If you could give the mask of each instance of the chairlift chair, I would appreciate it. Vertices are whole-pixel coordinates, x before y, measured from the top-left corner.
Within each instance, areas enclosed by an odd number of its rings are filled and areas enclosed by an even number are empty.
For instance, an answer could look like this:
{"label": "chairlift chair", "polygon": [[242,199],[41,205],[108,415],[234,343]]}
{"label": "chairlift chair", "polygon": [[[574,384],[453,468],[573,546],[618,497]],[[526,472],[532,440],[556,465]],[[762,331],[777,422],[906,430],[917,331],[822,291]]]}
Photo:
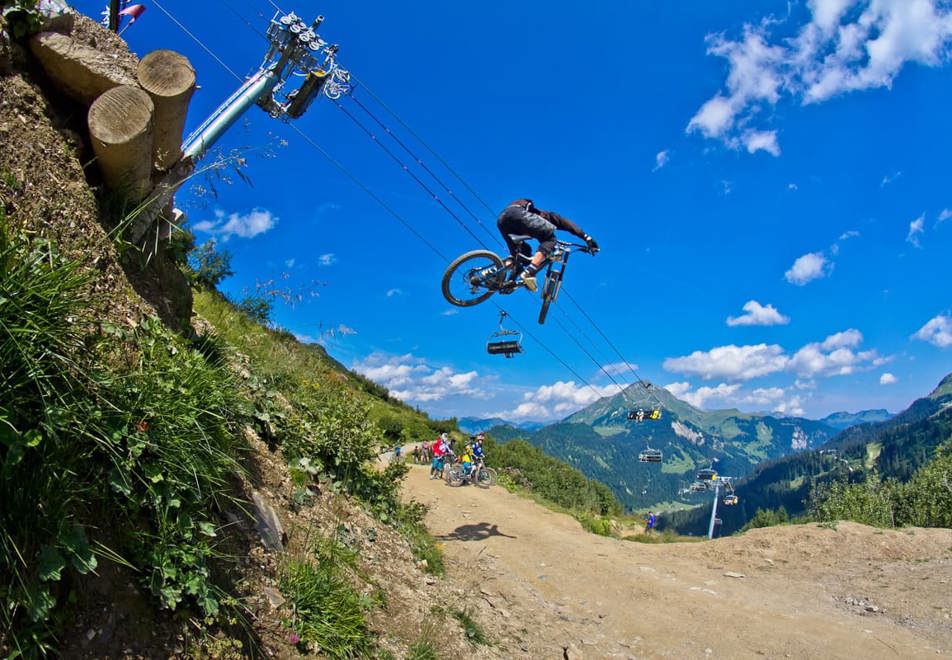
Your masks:
{"label": "chairlift chair", "polygon": [[508,314],[504,311],[500,311],[499,330],[491,335],[487,342],[487,352],[491,355],[503,355],[507,358],[511,358],[516,354],[522,354],[522,333],[517,331],[505,329],[503,326],[503,320]]}
{"label": "chairlift chair", "polygon": [[663,459],[663,454],[661,450],[648,447],[639,453],[639,461],[647,463],[660,463]]}
{"label": "chairlift chair", "polygon": [[730,506],[737,505],[739,500],[738,496],[735,494],[730,494],[725,496],[722,503],[726,506]]}
{"label": "chairlift chair", "polygon": [[696,479],[703,482],[716,481],[717,479],[717,474],[715,470],[709,468],[697,471],[696,475]]}
{"label": "chairlift chair", "polygon": [[627,414],[627,420],[639,422],[647,421],[656,421],[661,419],[661,411],[659,407],[647,410],[643,409],[629,410]]}

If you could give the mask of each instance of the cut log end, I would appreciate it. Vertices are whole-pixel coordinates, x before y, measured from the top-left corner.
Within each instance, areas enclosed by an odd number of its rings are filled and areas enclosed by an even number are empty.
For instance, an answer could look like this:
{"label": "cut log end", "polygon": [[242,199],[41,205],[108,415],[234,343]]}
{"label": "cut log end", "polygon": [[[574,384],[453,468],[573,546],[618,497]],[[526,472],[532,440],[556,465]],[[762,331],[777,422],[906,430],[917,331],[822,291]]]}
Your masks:
{"label": "cut log end", "polygon": [[154,106],[148,94],[136,87],[120,86],[105,92],[91,105],[88,116],[88,123],[92,145],[103,177],[109,188],[136,201],[142,200],[151,188],[151,159],[153,143],[153,118]]}
{"label": "cut log end", "polygon": [[137,76],[140,84],[150,95],[162,97],[177,97],[183,94],[190,95],[195,85],[196,78],[194,70],[187,58],[177,52],[169,50],[156,50],[147,55],[138,63]]}
{"label": "cut log end", "polygon": [[154,109],[151,98],[143,90],[130,86],[118,86],[100,95],[89,109],[88,120],[90,135],[94,140],[109,145],[125,144],[150,131]]}

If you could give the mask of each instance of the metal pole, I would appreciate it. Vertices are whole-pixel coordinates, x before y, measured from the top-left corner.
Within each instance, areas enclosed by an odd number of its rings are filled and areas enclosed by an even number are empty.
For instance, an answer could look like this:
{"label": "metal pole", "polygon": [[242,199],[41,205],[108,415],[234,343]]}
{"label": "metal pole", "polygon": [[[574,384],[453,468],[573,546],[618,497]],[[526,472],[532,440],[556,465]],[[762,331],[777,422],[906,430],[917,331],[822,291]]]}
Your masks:
{"label": "metal pole", "polygon": [[108,29],[113,32],[118,32],[120,4],[120,0],[110,0],[108,8]]}
{"label": "metal pole", "polygon": [[715,482],[715,493],[709,527],[708,538],[711,539],[713,538],[717,510],[718,506],[719,496],[719,482]]}
{"label": "metal pole", "polygon": [[184,156],[198,161],[214,144],[241,116],[246,110],[254,105],[264,96],[271,93],[279,80],[272,70],[260,70],[250,78],[195,131],[187,138],[182,148]]}

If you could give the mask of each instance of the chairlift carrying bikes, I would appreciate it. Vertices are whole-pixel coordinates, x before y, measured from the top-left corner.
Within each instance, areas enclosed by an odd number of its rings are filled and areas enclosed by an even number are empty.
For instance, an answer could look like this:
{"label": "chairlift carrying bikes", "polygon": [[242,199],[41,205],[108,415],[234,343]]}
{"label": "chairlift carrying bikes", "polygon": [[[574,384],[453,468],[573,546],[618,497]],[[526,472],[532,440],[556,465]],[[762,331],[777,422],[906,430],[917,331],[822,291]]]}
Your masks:
{"label": "chairlift carrying bikes", "polygon": [[657,421],[661,419],[662,412],[660,408],[656,407],[647,410],[640,408],[636,410],[629,410],[627,414],[627,420],[639,423],[646,421]]}
{"label": "chairlift carrying bikes", "polygon": [[[442,284],[443,295],[451,304],[462,307],[474,306],[485,301],[495,293],[508,294],[525,285],[515,276],[530,258],[520,252],[516,259],[508,258],[504,259],[489,250],[475,250],[461,255],[450,264],[443,277]],[[588,245],[557,241],[555,249],[542,264],[545,268],[545,278],[540,288],[542,301],[538,322],[544,324],[550,304],[558,298],[568,258],[573,250],[594,254],[593,250]],[[518,245],[524,243],[530,236],[512,235],[511,239]]]}
{"label": "chairlift carrying bikes", "polygon": [[504,311],[500,311],[499,328],[498,332],[491,334],[487,342],[487,352],[491,355],[503,355],[507,358],[513,357],[513,355],[522,353],[522,333],[514,330],[508,330],[503,327],[503,321],[508,314]]}

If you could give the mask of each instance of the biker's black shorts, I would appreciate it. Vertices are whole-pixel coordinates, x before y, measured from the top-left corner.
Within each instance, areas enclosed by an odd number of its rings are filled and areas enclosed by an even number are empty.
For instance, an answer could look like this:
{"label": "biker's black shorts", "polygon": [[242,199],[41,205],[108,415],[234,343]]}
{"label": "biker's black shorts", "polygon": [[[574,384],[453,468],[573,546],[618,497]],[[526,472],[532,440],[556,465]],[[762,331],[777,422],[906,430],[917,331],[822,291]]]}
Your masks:
{"label": "biker's black shorts", "polygon": [[508,206],[500,215],[497,220],[497,227],[505,240],[511,254],[515,256],[520,252],[527,257],[531,256],[532,250],[524,243],[518,246],[510,237],[510,235],[527,235],[539,241],[539,249],[547,258],[556,246],[556,227],[540,215],[528,211],[520,206]]}

